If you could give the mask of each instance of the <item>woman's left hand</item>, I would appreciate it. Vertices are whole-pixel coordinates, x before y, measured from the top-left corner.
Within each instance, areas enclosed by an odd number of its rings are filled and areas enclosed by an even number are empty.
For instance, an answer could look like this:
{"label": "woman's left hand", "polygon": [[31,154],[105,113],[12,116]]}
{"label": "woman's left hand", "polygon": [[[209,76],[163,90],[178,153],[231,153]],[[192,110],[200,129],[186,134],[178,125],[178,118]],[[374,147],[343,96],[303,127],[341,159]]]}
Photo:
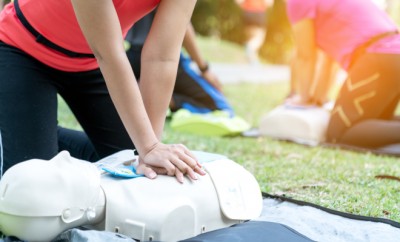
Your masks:
{"label": "woman's left hand", "polygon": [[222,83],[220,82],[218,78],[214,73],[209,70],[206,71],[202,73],[202,77],[205,79],[213,86],[219,91],[222,92]]}
{"label": "woman's left hand", "polygon": [[196,173],[200,175],[204,175],[206,174],[202,168],[201,164],[198,162],[196,157],[191,153],[189,149],[185,146],[181,144],[169,144],[157,143],[148,153],[141,157],[139,161],[140,163],[137,170],[139,174],[145,174],[149,178],[153,179],[159,174],[167,175],[171,176],[175,176],[179,182],[183,183],[183,178],[186,174],[191,180],[197,180],[197,176]]}

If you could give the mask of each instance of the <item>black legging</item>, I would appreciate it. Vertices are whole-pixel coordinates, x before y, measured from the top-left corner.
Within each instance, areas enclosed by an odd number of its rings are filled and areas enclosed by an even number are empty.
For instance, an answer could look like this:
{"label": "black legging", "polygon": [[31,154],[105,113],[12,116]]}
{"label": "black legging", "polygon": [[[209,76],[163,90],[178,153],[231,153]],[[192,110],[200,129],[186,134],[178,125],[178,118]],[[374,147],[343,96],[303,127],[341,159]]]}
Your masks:
{"label": "black legging", "polygon": [[396,120],[394,115],[400,96],[400,55],[390,54],[379,54],[367,53],[360,57],[356,63],[351,69],[348,78],[343,85],[340,91],[333,110],[327,132],[327,138],[328,142],[350,145],[365,148],[378,148],[393,144],[400,143],[400,123],[398,119]]}
{"label": "black legging", "polygon": [[59,150],[57,130],[57,93],[62,96],[74,114],[95,147],[98,159],[124,149],[133,149],[134,145],[128,135],[118,115],[110,97],[104,80],[99,69],[85,72],[64,72],[48,67],[21,51],[4,43],[0,43],[0,158],[1,172],[5,171],[11,166],[19,162],[32,158],[49,159],[55,156]]}
{"label": "black legging", "polygon": [[57,130],[58,142],[58,147],[59,151],[67,150],[70,154],[73,157],[84,160],[92,162],[98,161],[100,158],[97,153],[92,143],[84,131],[70,129],[59,126]]}

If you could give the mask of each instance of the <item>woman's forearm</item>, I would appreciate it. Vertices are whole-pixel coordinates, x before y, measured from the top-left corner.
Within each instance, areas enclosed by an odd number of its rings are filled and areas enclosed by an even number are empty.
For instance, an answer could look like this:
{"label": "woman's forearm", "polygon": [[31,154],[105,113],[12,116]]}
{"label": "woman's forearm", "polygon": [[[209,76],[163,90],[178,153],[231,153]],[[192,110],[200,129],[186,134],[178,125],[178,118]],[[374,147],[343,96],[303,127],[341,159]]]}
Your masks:
{"label": "woman's forearm", "polygon": [[317,49],[315,41],[315,36],[314,25],[313,20],[309,19],[304,19],[291,26],[294,34],[295,46],[296,46],[294,58],[291,67],[291,82],[294,87],[295,91],[300,97],[300,104],[310,104],[311,100],[311,92],[313,81],[315,77]]}
{"label": "woman's forearm", "polygon": [[[128,61],[124,61],[124,57],[117,61],[110,61],[110,58],[106,61],[99,60],[99,64],[104,76],[107,81],[107,85],[110,95],[117,110],[126,129],[140,154],[146,154],[159,140],[154,131],[146,111],[139,88],[134,77],[130,74],[131,68]],[[128,73],[125,75],[121,75],[124,73]]]}
{"label": "woman's forearm", "polygon": [[208,65],[201,54],[199,49],[196,43],[196,35],[193,26],[190,24],[188,27],[184,37],[183,46],[186,50],[191,58],[197,65],[199,69],[203,69],[204,68]]}
{"label": "woman's forearm", "polygon": [[[189,25],[192,12],[196,1],[192,0],[162,0],[158,8],[149,34],[143,48],[141,62],[141,71],[140,90],[142,94],[145,107],[152,124],[154,130],[158,138],[161,139],[163,129],[164,125],[166,112],[172,96],[172,93],[176,78],[178,64],[183,41],[185,33]],[[172,12],[176,13],[174,17],[169,14]]]}
{"label": "woman's forearm", "polygon": [[333,61],[334,60],[325,54],[326,53],[321,52],[318,59],[319,64],[317,73],[314,80],[315,84],[313,95],[313,101],[320,105],[328,101],[329,94],[332,88],[334,82],[336,78],[338,69],[338,65]]}
{"label": "woman's forearm", "polygon": [[300,56],[296,56],[293,61],[291,68],[292,68],[291,73],[291,82],[295,87],[296,92],[301,98],[302,103],[306,104],[310,101],[311,97],[311,90],[313,83],[314,76],[315,70],[315,55],[307,58],[303,58]]}
{"label": "woman's forearm", "polygon": [[[176,77],[178,61],[160,61],[150,60],[148,61],[142,61],[142,71],[141,69],[142,76],[140,84],[140,90],[142,94],[144,104],[151,122],[153,128],[158,139],[161,140],[166,116],[166,112],[168,108],[171,99]],[[159,80],[157,81],[151,81],[153,80]]]}

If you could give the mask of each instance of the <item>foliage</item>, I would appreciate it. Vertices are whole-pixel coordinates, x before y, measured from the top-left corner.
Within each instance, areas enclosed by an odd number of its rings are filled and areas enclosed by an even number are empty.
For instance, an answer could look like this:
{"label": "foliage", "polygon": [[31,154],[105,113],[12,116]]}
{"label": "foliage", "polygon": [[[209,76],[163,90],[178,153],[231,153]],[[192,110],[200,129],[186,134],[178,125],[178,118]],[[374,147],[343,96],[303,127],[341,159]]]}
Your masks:
{"label": "foliage", "polygon": [[396,0],[387,0],[387,9],[386,9],[389,14],[395,22],[399,25],[400,25],[400,1]]}
{"label": "foliage", "polygon": [[[217,37],[222,39],[241,44],[245,41],[244,36],[244,26],[242,20],[242,15],[241,10],[233,0],[221,0],[217,1],[211,0],[199,0],[192,17],[192,22],[196,30],[200,35]],[[273,8],[268,11],[268,16],[266,19],[266,26],[268,33],[260,53],[261,57],[272,63],[287,63],[290,57],[292,45],[290,26],[286,14],[286,7],[283,0],[276,0]]]}
{"label": "foliage", "polygon": [[198,1],[194,12],[192,18],[192,22],[198,33],[202,35],[209,36],[216,36],[238,41],[242,40],[241,34],[236,34],[234,33],[241,29],[241,11],[239,7],[235,4],[233,0],[221,0],[217,1],[211,0],[201,0]]}
{"label": "foliage", "polygon": [[270,62],[275,63],[288,63],[291,57],[293,43],[291,29],[289,21],[287,17],[286,10],[286,6],[284,0],[275,0],[274,5],[269,14],[269,17],[267,23],[267,34],[265,42],[262,47],[260,51],[260,55]]}

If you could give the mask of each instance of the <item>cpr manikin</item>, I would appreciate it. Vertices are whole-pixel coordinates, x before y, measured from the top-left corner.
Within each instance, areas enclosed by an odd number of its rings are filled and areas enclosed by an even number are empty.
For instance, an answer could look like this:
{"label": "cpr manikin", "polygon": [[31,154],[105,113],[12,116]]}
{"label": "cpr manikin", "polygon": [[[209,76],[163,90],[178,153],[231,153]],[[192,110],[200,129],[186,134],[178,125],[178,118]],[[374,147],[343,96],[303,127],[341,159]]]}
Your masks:
{"label": "cpr manikin", "polygon": [[192,237],[201,233],[229,226],[236,223],[258,217],[262,209],[262,197],[258,184],[252,175],[238,164],[222,156],[199,152],[195,153],[207,173],[196,181],[187,180],[182,184],[178,183],[174,177],[160,176],[153,180],[143,177],[131,179],[119,178],[101,172],[101,167],[119,163],[123,160],[134,158],[133,152],[123,151],[94,164],[70,157],[69,152],[63,151],[49,161],[34,159],[20,163],[7,170],[0,182],[0,230],[6,235],[11,235],[27,241],[49,241],[67,229],[80,226],[86,226],[92,229],[117,232],[142,241],[175,241]]}
{"label": "cpr manikin", "polygon": [[325,140],[326,132],[329,120],[331,108],[327,105],[326,107],[321,107],[311,106],[307,107],[293,106],[284,104],[279,106],[278,106],[261,118],[259,129],[261,135],[279,139],[288,140],[308,145],[317,145]]}

